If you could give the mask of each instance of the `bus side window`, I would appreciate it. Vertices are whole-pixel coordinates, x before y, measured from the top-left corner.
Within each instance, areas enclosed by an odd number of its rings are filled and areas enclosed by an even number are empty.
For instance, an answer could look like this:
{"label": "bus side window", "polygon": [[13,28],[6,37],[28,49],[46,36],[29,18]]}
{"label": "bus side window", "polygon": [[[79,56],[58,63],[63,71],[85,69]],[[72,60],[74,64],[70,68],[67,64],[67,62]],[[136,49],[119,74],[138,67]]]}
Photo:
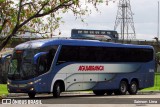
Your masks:
{"label": "bus side window", "polygon": [[87,62],[89,59],[89,52],[88,51],[90,50],[87,50],[87,47],[79,47],[79,59],[77,59],[81,62]]}
{"label": "bus side window", "polygon": [[62,48],[60,52],[59,57],[57,63],[57,65],[59,65],[63,63],[67,62],[67,58],[68,58],[67,54],[69,53],[67,46],[62,46]]}
{"label": "bus side window", "polygon": [[55,55],[56,51],[55,49],[50,49],[46,57],[47,59],[47,71],[50,69],[53,59]]}
{"label": "bus side window", "polygon": [[66,62],[77,62],[78,60],[78,56],[79,48],[76,46],[62,46],[61,53],[60,51],[59,57],[57,63],[57,65],[59,65]]}
{"label": "bus side window", "polygon": [[47,64],[46,55],[43,55],[39,57],[38,62],[38,75],[43,74],[45,72],[47,72]]}

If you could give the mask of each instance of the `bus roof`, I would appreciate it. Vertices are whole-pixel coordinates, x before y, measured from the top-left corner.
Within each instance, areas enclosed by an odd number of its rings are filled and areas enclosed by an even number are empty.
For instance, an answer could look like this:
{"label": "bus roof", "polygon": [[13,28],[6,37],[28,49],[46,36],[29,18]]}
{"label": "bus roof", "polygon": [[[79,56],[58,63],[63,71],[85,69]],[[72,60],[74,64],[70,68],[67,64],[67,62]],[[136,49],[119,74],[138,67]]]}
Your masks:
{"label": "bus roof", "polygon": [[124,44],[109,42],[104,42],[96,40],[88,40],[72,39],[39,39],[41,40],[36,40],[30,41],[20,44],[14,48],[16,49],[20,49],[18,50],[30,48],[36,49],[37,48],[41,48],[54,45],[66,45],[81,46],[95,46],[100,47],[98,46],[103,47],[126,47],[130,48],[128,47],[133,48],[148,48],[153,49],[153,47],[149,45],[138,45],[128,44]]}

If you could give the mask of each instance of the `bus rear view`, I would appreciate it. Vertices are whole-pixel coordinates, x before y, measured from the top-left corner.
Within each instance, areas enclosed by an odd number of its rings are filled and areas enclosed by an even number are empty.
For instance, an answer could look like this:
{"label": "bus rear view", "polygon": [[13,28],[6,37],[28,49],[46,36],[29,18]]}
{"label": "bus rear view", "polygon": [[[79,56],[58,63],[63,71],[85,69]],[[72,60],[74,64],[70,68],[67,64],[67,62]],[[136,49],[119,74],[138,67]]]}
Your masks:
{"label": "bus rear view", "polygon": [[85,40],[63,39],[47,39],[45,40],[39,40],[27,42],[19,45],[15,48],[12,58],[8,75],[8,89],[10,93],[28,93],[29,97],[32,98],[38,93],[53,93],[53,97],[60,97],[61,92],[68,91],[77,91],[92,90],[95,95],[103,95],[105,94],[110,95],[113,93],[117,95],[124,95],[128,92],[132,95],[136,94],[138,90],[149,87],[152,87],[154,84],[154,75],[155,65],[154,50],[152,46],[136,45],[128,45],[113,43],[102,42],[94,40]]}

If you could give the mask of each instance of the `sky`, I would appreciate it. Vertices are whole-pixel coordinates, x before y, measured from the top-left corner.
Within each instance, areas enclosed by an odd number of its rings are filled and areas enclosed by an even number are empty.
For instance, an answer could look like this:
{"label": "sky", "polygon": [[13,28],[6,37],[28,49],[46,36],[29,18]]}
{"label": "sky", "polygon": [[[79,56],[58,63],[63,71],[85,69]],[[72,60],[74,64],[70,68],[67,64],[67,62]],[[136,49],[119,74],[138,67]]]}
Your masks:
{"label": "sky", "polygon": [[[81,22],[80,19],[76,19],[74,15],[70,12],[62,15],[63,18],[61,19],[66,23],[61,24],[60,27],[56,32],[58,33],[59,29],[61,31],[61,36],[67,36],[67,37],[71,35],[71,29],[84,29],[103,30],[113,30],[116,18],[116,16],[118,8],[118,4],[119,0],[115,0],[115,2],[114,4],[111,0],[108,5],[102,4],[101,3],[98,7],[99,11],[98,13],[92,6],[89,6],[92,11],[92,14],[88,15],[87,15],[83,17],[85,22]],[[136,34],[136,39],[141,40],[153,40],[154,37],[157,37],[157,33],[158,11],[158,0],[130,0],[131,8],[134,15],[133,16],[134,23]]]}

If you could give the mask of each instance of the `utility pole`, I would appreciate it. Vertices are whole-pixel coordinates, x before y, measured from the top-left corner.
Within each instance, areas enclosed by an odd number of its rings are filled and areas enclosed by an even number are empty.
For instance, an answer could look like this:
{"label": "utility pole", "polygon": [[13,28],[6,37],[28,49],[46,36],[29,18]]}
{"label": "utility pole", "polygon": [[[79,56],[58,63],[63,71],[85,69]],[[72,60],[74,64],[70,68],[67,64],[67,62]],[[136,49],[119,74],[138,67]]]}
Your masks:
{"label": "utility pole", "polygon": [[[124,39],[128,39],[127,40],[131,39],[135,39],[136,37],[134,23],[133,18],[133,14],[131,9],[130,0],[119,0],[118,9],[115,23],[114,30],[117,30],[119,33],[120,30],[120,36],[121,34],[120,40],[121,38],[124,42]],[[119,27],[119,31],[118,30]]]}
{"label": "utility pole", "polygon": [[159,41],[159,0],[158,3],[158,18],[157,31],[157,37]]}

